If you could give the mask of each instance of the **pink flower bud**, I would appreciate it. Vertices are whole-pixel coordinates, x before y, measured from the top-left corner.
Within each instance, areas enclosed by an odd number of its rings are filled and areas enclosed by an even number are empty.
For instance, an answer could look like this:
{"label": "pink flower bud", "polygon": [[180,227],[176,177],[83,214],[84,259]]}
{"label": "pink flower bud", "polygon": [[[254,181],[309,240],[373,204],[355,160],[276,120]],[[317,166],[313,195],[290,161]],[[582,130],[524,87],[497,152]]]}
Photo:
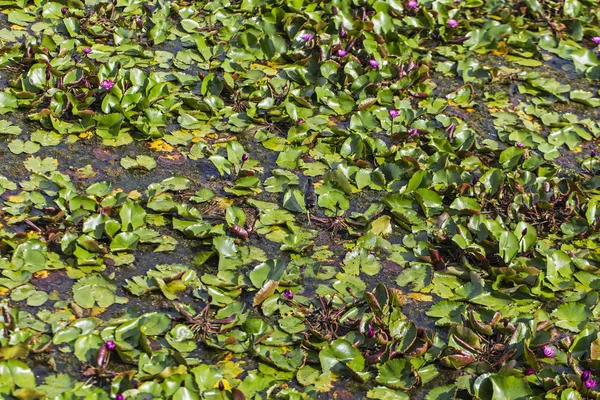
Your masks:
{"label": "pink flower bud", "polygon": [[544,345],[542,349],[544,355],[549,358],[554,358],[555,356],[555,350],[552,346],[546,345]]}
{"label": "pink flower bud", "polygon": [[103,80],[100,85],[103,89],[108,90],[110,90],[113,86],[114,88],[114,82],[111,80]]}
{"label": "pink flower bud", "polygon": [[452,28],[455,28],[459,26],[459,22],[454,19],[448,19],[447,21],[447,25]]}

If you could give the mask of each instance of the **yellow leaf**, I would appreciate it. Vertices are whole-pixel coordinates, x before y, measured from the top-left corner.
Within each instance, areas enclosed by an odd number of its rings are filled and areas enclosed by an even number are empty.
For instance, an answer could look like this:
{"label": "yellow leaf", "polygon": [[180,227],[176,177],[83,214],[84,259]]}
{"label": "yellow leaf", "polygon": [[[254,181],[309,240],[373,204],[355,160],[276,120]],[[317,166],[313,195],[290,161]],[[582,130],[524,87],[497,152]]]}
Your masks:
{"label": "yellow leaf", "polygon": [[418,293],[410,293],[406,296],[416,301],[432,302],[433,300],[432,296],[426,294]]}
{"label": "yellow leaf", "polygon": [[0,297],[4,297],[8,295],[9,291],[10,293],[9,289],[8,289],[1,287],[0,288]]}
{"label": "yellow leaf", "polygon": [[492,54],[497,55],[504,55],[508,54],[508,50],[505,42],[503,41],[502,41],[498,43],[498,49],[492,51]]}
{"label": "yellow leaf", "polygon": [[265,73],[266,75],[271,76],[277,75],[278,71],[277,69],[273,68],[260,64],[259,64],[254,63],[250,65],[250,69],[253,70],[259,70]]}
{"label": "yellow leaf", "polygon": [[76,170],[76,176],[81,179],[83,179],[93,177],[97,174],[96,173],[93,169],[93,167],[89,164],[84,167],[82,167]]}
{"label": "yellow leaf", "polygon": [[173,147],[173,146],[169,144],[162,139],[157,139],[149,144],[149,146],[152,150],[156,151],[165,152],[172,152],[174,148]]}
{"label": "yellow leaf", "polygon": [[136,190],[133,190],[128,193],[127,197],[133,200],[139,199],[142,196],[141,193]]}
{"label": "yellow leaf", "polygon": [[106,311],[106,308],[99,307],[95,306],[94,308],[93,306],[91,313],[89,314],[93,317],[97,316],[101,314]]}
{"label": "yellow leaf", "polygon": [[213,199],[213,203],[220,209],[225,209],[229,206],[233,204],[233,199],[224,197],[218,197]]}
{"label": "yellow leaf", "polygon": [[25,27],[18,25],[12,25],[9,27],[13,30],[26,30],[26,27]]}
{"label": "yellow leaf", "polygon": [[90,131],[87,131],[83,132],[79,134],[79,138],[83,138],[81,139],[87,138],[91,136],[91,132]]}
{"label": "yellow leaf", "polygon": [[34,278],[43,279],[47,278],[49,275],[49,271],[45,270],[42,270],[35,273],[33,274]]}
{"label": "yellow leaf", "polygon": [[574,153],[579,153],[583,151],[581,150],[583,150],[581,146],[578,146],[571,151]]}
{"label": "yellow leaf", "polygon": [[219,383],[222,382],[224,389],[222,390],[230,391],[232,387],[228,380],[227,379],[223,379],[221,380],[216,382],[214,386],[212,387],[219,389]]}
{"label": "yellow leaf", "polygon": [[23,203],[26,199],[24,195],[23,194],[19,194],[17,195],[12,195],[8,197],[8,201],[15,203]]}
{"label": "yellow leaf", "polygon": [[240,363],[238,362],[228,361],[224,362],[222,361],[217,364],[221,366],[222,366],[223,375],[227,377],[234,378],[241,374],[244,370],[244,369],[240,367]]}

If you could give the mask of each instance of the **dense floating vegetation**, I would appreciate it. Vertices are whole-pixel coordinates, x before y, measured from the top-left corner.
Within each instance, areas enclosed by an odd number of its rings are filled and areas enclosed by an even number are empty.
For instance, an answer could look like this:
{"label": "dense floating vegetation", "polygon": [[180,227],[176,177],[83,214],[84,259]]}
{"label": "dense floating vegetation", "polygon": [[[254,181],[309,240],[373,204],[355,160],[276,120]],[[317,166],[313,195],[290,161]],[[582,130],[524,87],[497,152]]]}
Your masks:
{"label": "dense floating vegetation", "polygon": [[408,0],[333,0],[149,1],[135,0],[0,0],[0,106],[2,139],[0,257],[0,394],[3,398],[177,399],[314,398],[335,389],[337,398],[407,399],[420,396],[432,400],[451,399],[600,398],[595,382],[600,373],[599,296],[600,169],[595,141],[600,136],[598,82],[600,78],[600,11],[595,0]]}

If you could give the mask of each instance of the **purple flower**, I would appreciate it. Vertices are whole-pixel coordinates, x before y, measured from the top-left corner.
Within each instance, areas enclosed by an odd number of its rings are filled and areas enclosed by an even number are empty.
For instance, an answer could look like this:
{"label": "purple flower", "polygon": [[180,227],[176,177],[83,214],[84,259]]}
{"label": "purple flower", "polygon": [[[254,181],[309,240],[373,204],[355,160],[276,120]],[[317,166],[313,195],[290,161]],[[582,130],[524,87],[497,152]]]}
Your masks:
{"label": "purple flower", "polygon": [[87,47],[83,49],[84,54],[88,55],[89,54],[93,51],[89,48]]}
{"label": "purple flower", "polygon": [[389,112],[388,112],[391,118],[394,119],[399,116],[399,112],[395,109],[391,109],[393,110],[389,110]]}
{"label": "purple flower", "polygon": [[518,148],[523,148],[524,146],[524,144],[520,142],[517,142],[516,145]]}
{"label": "purple flower", "polygon": [[447,25],[452,28],[454,28],[458,27],[459,23],[454,19],[448,19],[447,21]]}
{"label": "purple flower", "polygon": [[51,74],[49,70],[46,70],[46,75],[45,73],[46,77],[46,80],[49,80],[51,76]]}
{"label": "purple flower", "polygon": [[305,122],[305,120],[301,118],[299,118],[297,122],[299,123],[297,124],[304,124]]}
{"label": "purple flower", "polygon": [[594,44],[599,45],[600,45],[600,36],[594,36],[596,37],[592,37],[592,39],[591,39]]}
{"label": "purple flower", "polygon": [[595,150],[592,150],[591,153],[591,157],[596,157],[598,154],[599,153]]}
{"label": "purple flower", "polygon": [[543,353],[546,357],[551,358],[553,358],[555,355],[555,350],[552,346],[546,345],[545,344],[542,348]]}
{"label": "purple flower", "polygon": [[371,59],[370,61],[369,59],[369,65],[373,68],[377,68],[379,67],[379,63],[375,59]]}
{"label": "purple flower", "polygon": [[337,52],[337,54],[339,57],[343,57],[347,55],[347,51],[343,49],[339,49]]}
{"label": "purple flower", "polygon": [[66,15],[68,11],[67,8],[63,7],[62,9],[61,7],[61,13],[64,15]]}
{"label": "purple flower", "polygon": [[312,40],[314,36],[312,33],[309,32],[302,34],[300,37],[302,40],[307,42],[308,41]]}
{"label": "purple flower", "polygon": [[535,370],[532,368],[527,368],[529,369],[525,370],[524,374],[527,376],[531,375],[535,373]]}
{"label": "purple flower", "polygon": [[409,137],[411,137],[418,136],[419,134],[419,130],[414,128],[410,128],[409,130],[408,128]]}
{"label": "purple flower", "polygon": [[108,90],[109,90],[114,86],[114,82],[111,80],[103,80],[100,85],[103,89]]}
{"label": "purple flower", "polygon": [[110,340],[106,342],[107,349],[110,351],[112,351],[116,348],[116,344],[111,340]]}
{"label": "purple flower", "polygon": [[367,334],[366,332],[367,337],[372,338],[375,336],[375,330],[371,327],[370,327],[367,332]]}
{"label": "purple flower", "polygon": [[419,5],[418,1],[414,0],[409,0],[407,4],[408,8],[416,11],[419,7]]}
{"label": "purple flower", "polygon": [[343,25],[342,24],[340,31],[340,36],[341,38],[345,38],[347,35],[347,34]]}
{"label": "purple flower", "polygon": [[116,396],[116,400],[124,400],[124,396],[120,393],[119,392]]}
{"label": "purple flower", "polygon": [[584,370],[581,376],[582,381],[584,381],[588,380],[591,376],[591,371],[589,370]]}
{"label": "purple flower", "polygon": [[596,387],[597,385],[597,381],[594,379],[588,379],[585,381],[585,385],[587,389],[592,389]]}
{"label": "purple flower", "polygon": [[244,153],[242,156],[242,158],[241,158],[243,162],[246,162],[248,159],[248,155]]}
{"label": "purple flower", "polygon": [[289,290],[285,290],[283,293],[284,298],[289,299],[287,300],[292,300],[294,297],[294,295],[292,291],[288,289]]}

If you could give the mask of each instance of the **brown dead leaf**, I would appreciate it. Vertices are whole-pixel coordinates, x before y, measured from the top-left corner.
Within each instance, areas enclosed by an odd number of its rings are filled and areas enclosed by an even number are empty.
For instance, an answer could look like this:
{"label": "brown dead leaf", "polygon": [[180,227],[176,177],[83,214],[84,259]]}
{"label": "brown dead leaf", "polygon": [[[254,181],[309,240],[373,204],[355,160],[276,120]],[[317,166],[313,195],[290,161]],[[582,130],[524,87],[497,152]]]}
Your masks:
{"label": "brown dead leaf", "polygon": [[278,286],[278,281],[268,280],[263,286],[257,293],[255,297],[253,302],[253,306],[257,306],[261,304],[267,298],[273,294]]}

